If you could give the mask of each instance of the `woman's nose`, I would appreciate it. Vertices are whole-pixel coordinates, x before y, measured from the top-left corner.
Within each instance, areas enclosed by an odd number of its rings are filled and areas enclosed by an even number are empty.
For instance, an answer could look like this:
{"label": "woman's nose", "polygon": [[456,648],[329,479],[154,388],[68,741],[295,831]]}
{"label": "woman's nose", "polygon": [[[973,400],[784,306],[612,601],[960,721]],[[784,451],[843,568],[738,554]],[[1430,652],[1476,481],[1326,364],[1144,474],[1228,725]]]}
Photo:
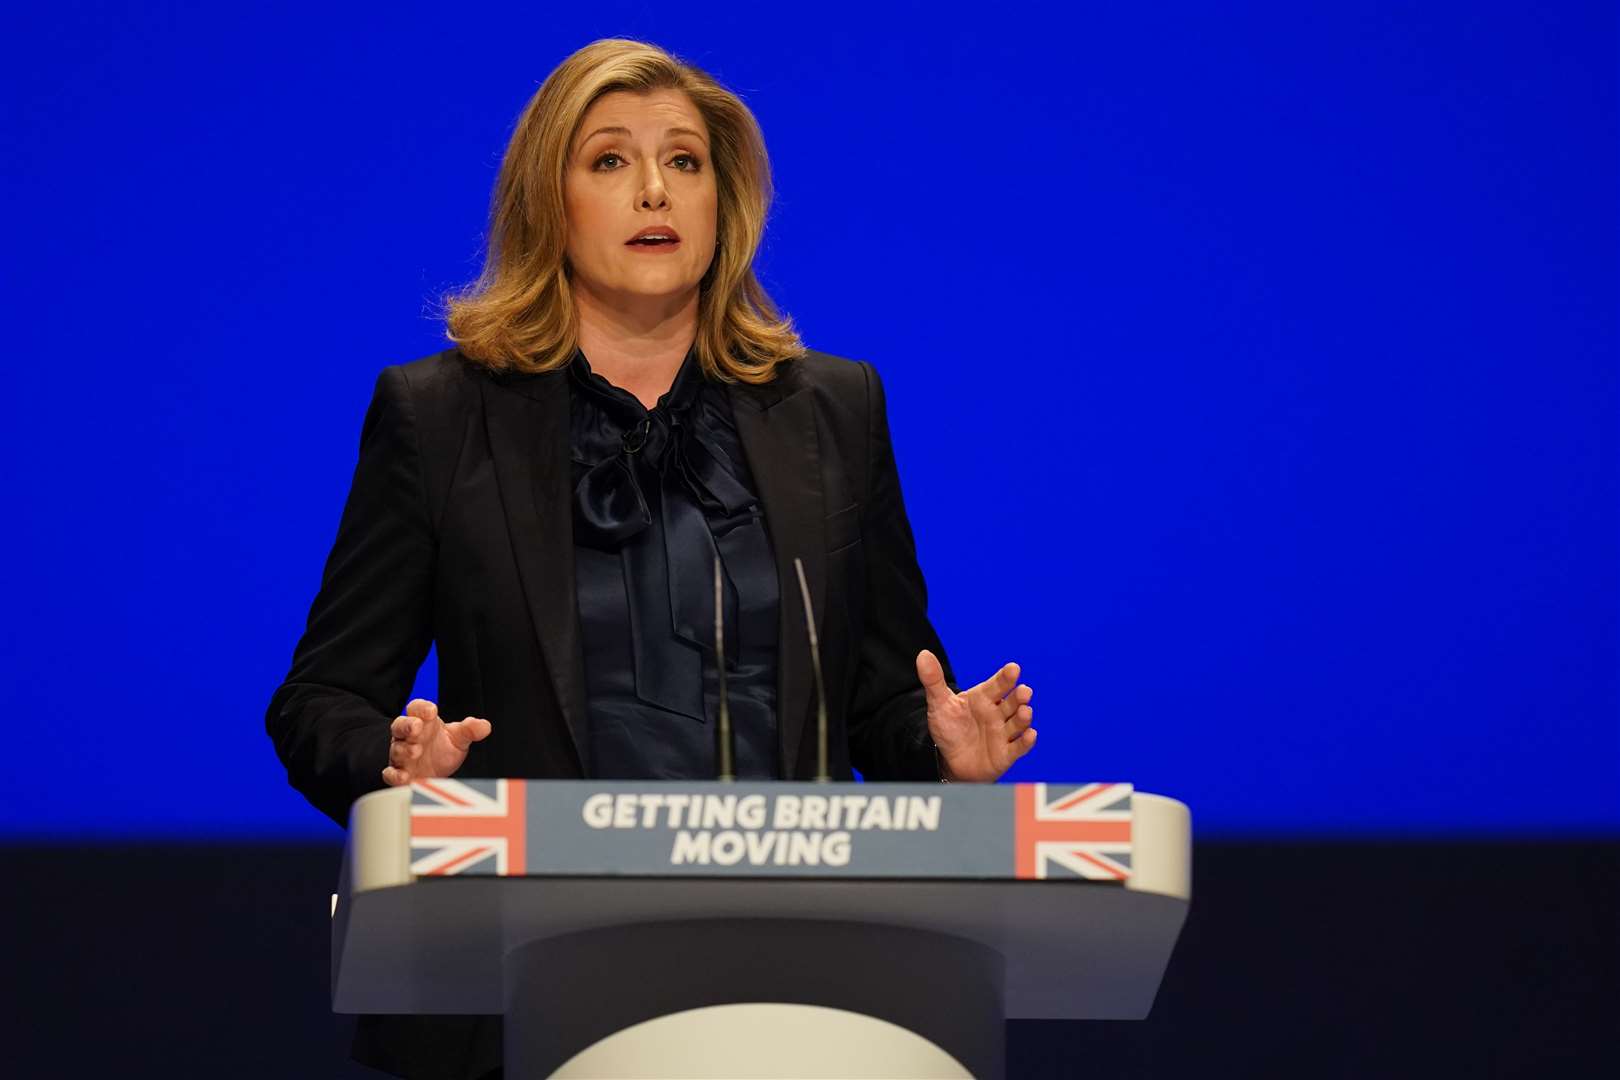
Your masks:
{"label": "woman's nose", "polygon": [[668,194],[663,182],[656,163],[652,163],[650,170],[644,177],[644,185],[639,194],[639,207],[643,209],[668,209]]}

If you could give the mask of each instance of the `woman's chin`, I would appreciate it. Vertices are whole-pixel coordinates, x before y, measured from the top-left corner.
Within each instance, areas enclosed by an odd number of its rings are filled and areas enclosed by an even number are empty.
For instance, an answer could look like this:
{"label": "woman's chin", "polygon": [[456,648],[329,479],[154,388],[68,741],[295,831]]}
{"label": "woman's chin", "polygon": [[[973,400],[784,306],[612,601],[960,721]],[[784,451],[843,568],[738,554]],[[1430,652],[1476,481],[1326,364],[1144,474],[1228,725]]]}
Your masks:
{"label": "woman's chin", "polygon": [[684,275],[636,274],[627,276],[610,288],[601,291],[603,298],[615,306],[638,308],[660,304],[677,305],[686,301],[697,292],[699,281]]}

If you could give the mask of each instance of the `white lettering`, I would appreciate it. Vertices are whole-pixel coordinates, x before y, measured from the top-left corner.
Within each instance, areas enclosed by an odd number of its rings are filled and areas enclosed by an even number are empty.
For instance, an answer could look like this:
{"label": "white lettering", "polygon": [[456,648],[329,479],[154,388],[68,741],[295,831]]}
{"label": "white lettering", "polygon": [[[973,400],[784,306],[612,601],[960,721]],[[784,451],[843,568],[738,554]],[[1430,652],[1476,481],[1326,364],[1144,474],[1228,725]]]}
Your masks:
{"label": "white lettering", "polygon": [[749,861],[751,865],[761,865],[765,862],[780,836],[785,834],[774,832],[761,833],[757,832],[749,832],[746,836]]}
{"label": "white lettering", "polygon": [[865,814],[860,820],[859,828],[864,830],[869,829],[888,829],[892,828],[890,809],[888,799],[882,796],[876,796],[871,798],[867,805]]}
{"label": "white lettering", "polygon": [[690,794],[672,793],[664,796],[665,803],[669,810],[667,826],[674,829],[679,823],[679,815],[681,810],[687,806],[691,799]]}
{"label": "white lettering", "polygon": [[845,824],[858,821],[860,813],[869,798],[865,795],[846,795],[840,797],[836,796],[831,799],[832,809],[827,828],[836,829]]}
{"label": "white lettering", "polygon": [[766,818],[766,806],[765,796],[758,794],[751,794],[742,798],[738,805],[738,826],[745,829],[758,829],[764,826]]}
{"label": "white lettering", "polygon": [[676,836],[671,861],[674,866],[690,863],[707,865],[710,861],[710,835],[707,831],[694,834],[682,829]]}
{"label": "white lettering", "polygon": [[643,794],[641,798],[642,815],[641,820],[641,827],[650,828],[656,825],[658,812],[664,802],[664,796],[660,794]]}
{"label": "white lettering", "polygon": [[914,829],[938,830],[941,812],[941,798],[937,796],[922,797],[914,796],[908,798],[910,809],[907,828]]}
{"label": "white lettering", "polygon": [[725,866],[733,865],[741,859],[747,847],[741,834],[733,830],[728,830],[718,834],[714,839],[711,848],[711,853],[715,862]]}
{"label": "white lettering", "polygon": [[791,851],[788,861],[790,865],[814,865],[820,862],[821,833],[796,833],[790,833]]}
{"label": "white lettering", "polygon": [[806,795],[803,800],[803,812],[800,824],[802,828],[819,830],[827,827],[828,798],[824,796],[818,795]]}
{"label": "white lettering", "polygon": [[609,827],[611,823],[611,811],[612,796],[607,793],[599,793],[589,796],[583,806],[583,817],[586,824],[592,828],[601,829]]}
{"label": "white lettering", "polygon": [[728,794],[721,796],[708,796],[702,799],[703,806],[702,827],[706,829],[725,828],[733,828],[736,823],[736,796]]}
{"label": "white lettering", "polygon": [[621,793],[615,799],[613,822],[614,828],[634,828],[636,823],[637,797],[635,793]]}
{"label": "white lettering", "polygon": [[798,827],[800,812],[800,798],[795,795],[781,795],[776,798],[773,819],[773,827],[779,829],[789,829]]}
{"label": "white lettering", "polygon": [[684,864],[734,866],[746,858],[749,865],[813,865],[846,866],[851,859],[851,834],[847,831],[828,832],[727,830],[716,832],[683,830],[676,832],[671,857],[672,865]]}

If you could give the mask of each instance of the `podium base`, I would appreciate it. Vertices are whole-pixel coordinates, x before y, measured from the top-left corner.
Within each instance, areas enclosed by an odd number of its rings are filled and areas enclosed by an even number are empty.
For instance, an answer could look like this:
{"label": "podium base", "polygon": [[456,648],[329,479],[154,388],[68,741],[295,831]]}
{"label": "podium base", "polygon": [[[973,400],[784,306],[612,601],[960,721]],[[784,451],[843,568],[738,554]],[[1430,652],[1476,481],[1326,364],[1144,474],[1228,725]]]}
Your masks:
{"label": "podium base", "polygon": [[988,946],[938,933],[870,924],[770,919],[681,921],[613,927],[533,941],[508,951],[505,964],[505,1061],[509,1078],[662,1077],[983,1077],[1000,1080],[1004,1073],[1004,960]]}
{"label": "podium base", "polygon": [[798,1080],[809,1077],[846,1079],[881,1077],[891,1080],[972,1080],[972,1074],[944,1050],[916,1034],[887,1021],[820,1006],[757,1003],[706,1007],[646,1021],[606,1038],[574,1056],[552,1074],[553,1080],[688,1078],[758,1078],[762,1080]]}

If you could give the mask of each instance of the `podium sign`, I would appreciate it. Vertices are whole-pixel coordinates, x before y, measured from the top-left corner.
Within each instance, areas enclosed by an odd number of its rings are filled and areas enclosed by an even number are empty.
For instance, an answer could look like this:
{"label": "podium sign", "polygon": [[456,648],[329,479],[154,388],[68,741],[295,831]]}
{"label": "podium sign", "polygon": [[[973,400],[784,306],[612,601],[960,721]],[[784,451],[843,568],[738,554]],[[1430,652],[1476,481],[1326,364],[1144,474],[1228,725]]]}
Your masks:
{"label": "podium sign", "polygon": [[773,876],[871,878],[1076,879],[1122,884],[1131,873],[1131,785],[1120,783],[995,785],[752,783],[674,783],[434,779],[413,783],[410,804],[411,873],[420,876],[482,875]]}

